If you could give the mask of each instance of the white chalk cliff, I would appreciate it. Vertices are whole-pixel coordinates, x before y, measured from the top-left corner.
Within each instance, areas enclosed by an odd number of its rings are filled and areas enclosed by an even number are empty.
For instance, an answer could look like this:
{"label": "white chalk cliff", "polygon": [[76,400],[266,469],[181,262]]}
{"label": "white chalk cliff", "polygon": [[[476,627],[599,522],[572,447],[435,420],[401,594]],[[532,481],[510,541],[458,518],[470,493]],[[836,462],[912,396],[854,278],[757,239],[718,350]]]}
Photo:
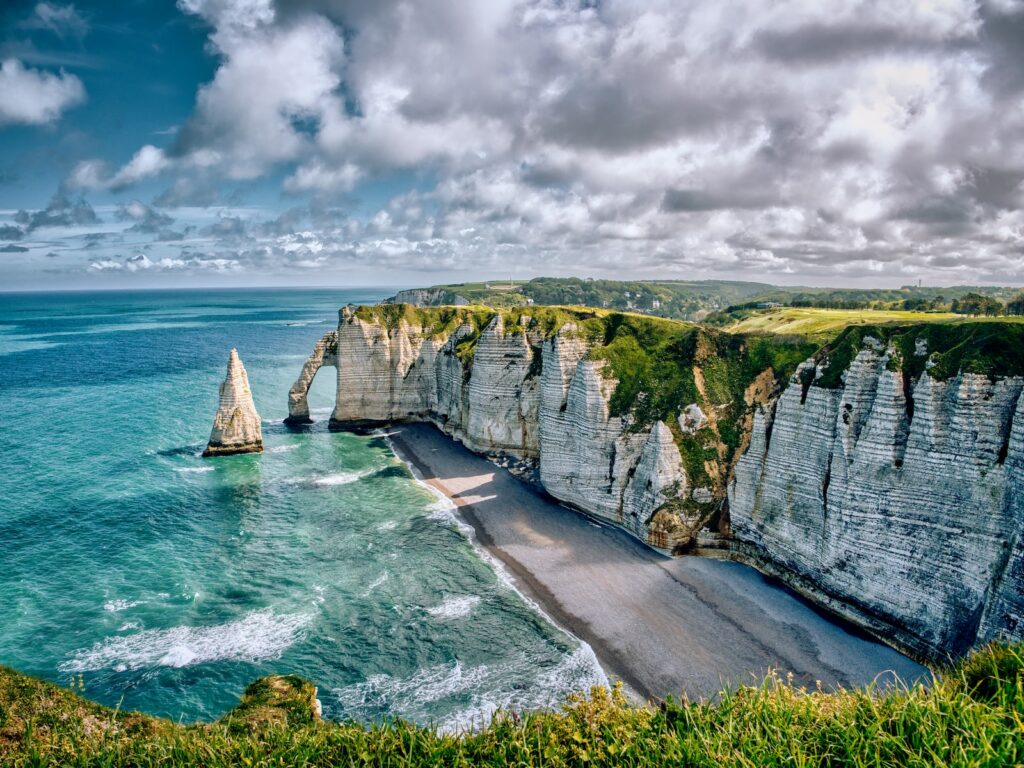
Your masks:
{"label": "white chalk cliff", "polygon": [[[850,618],[883,634],[896,633],[900,644],[930,658],[963,651],[1001,634],[1021,638],[1024,625],[1021,537],[1024,512],[1021,496],[1024,461],[1024,402],[1020,377],[991,380],[985,376],[964,373],[940,382],[924,371],[916,382],[904,382],[902,373],[889,365],[893,351],[869,339],[846,371],[844,386],[832,390],[811,384],[804,393],[798,373],[773,407],[758,409],[749,451],[738,461],[730,491],[732,533],[742,549],[786,580]],[[813,362],[803,369],[817,376]]]}
{"label": "white chalk cliff", "polygon": [[[779,393],[770,369],[749,383],[734,465],[707,450],[707,438],[721,442],[715,404],[707,400],[682,407],[676,417],[641,426],[611,412],[610,401],[618,383],[593,353],[601,342],[584,336],[572,322],[545,333],[525,315],[516,322],[497,313],[478,331],[466,316],[440,333],[401,316],[392,323],[345,308],[337,329],[320,342],[289,395],[292,421],[309,419],[304,396],[319,366],[337,367],[337,400],[331,424],[343,427],[402,421],[429,421],[476,452],[537,460],[541,485],[554,497],[597,518],[619,525],[651,546],[670,552],[684,551],[711,534],[732,536],[724,552],[784,579],[806,595],[907,650],[932,659],[960,652],[994,637],[1024,639],[1024,380],[1016,377],[991,378],[970,374],[934,379],[927,371],[911,382],[892,361],[893,350],[867,337],[837,386],[817,383],[823,368],[809,360]],[[688,477],[686,450],[699,438],[705,440],[697,465],[706,467],[700,480]],[[694,363],[694,377],[703,396],[703,374]]]}
{"label": "white chalk cliff", "polygon": [[203,454],[204,457],[259,452],[263,451],[261,421],[254,404],[246,371],[234,348],[230,353],[226,377],[219,389],[219,404],[208,445]]}

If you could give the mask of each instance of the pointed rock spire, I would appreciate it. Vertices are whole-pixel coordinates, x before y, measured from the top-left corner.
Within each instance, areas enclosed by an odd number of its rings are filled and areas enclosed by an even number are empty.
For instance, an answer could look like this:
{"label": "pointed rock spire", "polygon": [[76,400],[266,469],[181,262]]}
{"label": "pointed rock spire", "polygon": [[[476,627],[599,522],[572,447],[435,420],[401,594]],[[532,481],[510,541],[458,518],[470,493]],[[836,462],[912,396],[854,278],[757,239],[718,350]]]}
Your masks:
{"label": "pointed rock spire", "polygon": [[255,408],[245,368],[238,356],[236,349],[231,349],[226,377],[219,389],[220,400],[218,410],[215,416],[209,444],[203,454],[204,457],[256,452],[263,452],[263,446],[260,417]]}

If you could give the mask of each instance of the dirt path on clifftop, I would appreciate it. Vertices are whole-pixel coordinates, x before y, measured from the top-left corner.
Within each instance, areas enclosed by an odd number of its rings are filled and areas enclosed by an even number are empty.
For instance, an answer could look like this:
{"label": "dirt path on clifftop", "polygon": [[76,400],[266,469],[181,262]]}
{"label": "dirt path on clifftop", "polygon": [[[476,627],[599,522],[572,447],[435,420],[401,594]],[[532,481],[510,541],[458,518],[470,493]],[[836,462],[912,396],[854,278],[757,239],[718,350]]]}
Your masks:
{"label": "dirt path on clifftop", "polygon": [[591,522],[456,443],[430,425],[400,425],[388,433],[401,457],[415,466],[425,481],[454,501],[484,547],[504,563],[526,593],[536,600],[554,619],[590,645],[607,671],[647,698],[685,694],[692,698],[711,697],[724,687],[760,680],[769,667],[794,673],[796,682],[813,687],[819,679],[823,685],[864,685],[892,670],[907,682],[928,674],[925,669],[893,650],[827,618],[788,591],[741,564],[695,557],[672,559],[661,556],[618,530]]}

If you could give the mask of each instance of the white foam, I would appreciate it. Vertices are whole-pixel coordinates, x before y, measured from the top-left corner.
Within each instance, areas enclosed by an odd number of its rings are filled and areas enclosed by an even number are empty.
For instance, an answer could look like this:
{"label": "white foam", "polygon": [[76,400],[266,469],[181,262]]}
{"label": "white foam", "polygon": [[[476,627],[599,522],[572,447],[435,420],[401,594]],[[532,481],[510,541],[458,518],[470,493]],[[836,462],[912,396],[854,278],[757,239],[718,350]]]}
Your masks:
{"label": "white foam", "polygon": [[399,678],[384,674],[371,676],[366,681],[335,691],[340,703],[347,709],[357,709],[369,705],[383,708],[392,712],[408,712],[421,710],[423,705],[433,703],[451,695],[472,691],[482,685],[487,673],[487,666],[483,665],[464,670],[460,661],[455,661],[453,666],[439,665],[421,669],[409,677]]}
{"label": "white foam", "polygon": [[175,471],[182,473],[201,473],[210,472],[214,471],[215,467],[209,466],[211,467],[188,467],[176,468]]}
{"label": "white foam", "polygon": [[[383,674],[371,676],[366,681],[333,691],[345,718],[364,716],[375,719],[381,711],[423,723],[432,722],[443,733],[458,733],[486,727],[497,711],[553,709],[561,705],[570,691],[588,691],[594,685],[608,685],[608,681],[589,647],[584,645],[563,657],[556,665],[538,673],[537,659],[523,653],[514,654],[499,664],[464,667],[461,662],[425,667],[406,677],[399,677]],[[437,713],[455,705],[439,718]]]}
{"label": "white foam", "polygon": [[300,637],[313,618],[310,614],[276,614],[270,608],[250,613],[238,620],[218,625],[202,627],[179,626],[167,629],[146,630],[135,634],[110,637],[88,648],[76,651],[71,659],[59,665],[60,671],[76,673],[106,669],[129,670],[158,666],[179,667],[224,660],[256,662],[278,657]]}
{"label": "white foam", "polygon": [[275,453],[273,454],[289,452],[296,449],[300,447],[298,444],[291,444],[289,445],[285,445],[272,447],[267,450],[267,453]]}
{"label": "white foam", "polygon": [[136,601],[131,601],[123,599],[116,599],[105,602],[104,605],[104,610],[110,612],[118,612],[132,608],[145,603],[145,601],[138,600]]}
{"label": "white foam", "polygon": [[138,622],[126,622],[119,627],[117,631],[127,631],[136,630],[141,628],[141,624]]}
{"label": "white foam", "polygon": [[339,486],[351,484],[371,475],[378,471],[376,468],[367,469],[365,470],[334,473],[312,479],[313,485],[324,486]]}
{"label": "white foam", "polygon": [[365,598],[374,590],[388,581],[389,577],[388,571],[384,571],[379,577],[369,584],[365,592],[363,592],[361,596]]}
{"label": "white foam", "polygon": [[468,596],[455,596],[446,598],[442,603],[436,606],[426,609],[427,613],[437,618],[446,619],[462,618],[469,615],[480,602],[481,598],[475,595]]}
{"label": "white foam", "polygon": [[391,531],[396,529],[398,525],[398,521],[390,520],[392,521],[387,521],[378,526],[378,530],[383,531]]}

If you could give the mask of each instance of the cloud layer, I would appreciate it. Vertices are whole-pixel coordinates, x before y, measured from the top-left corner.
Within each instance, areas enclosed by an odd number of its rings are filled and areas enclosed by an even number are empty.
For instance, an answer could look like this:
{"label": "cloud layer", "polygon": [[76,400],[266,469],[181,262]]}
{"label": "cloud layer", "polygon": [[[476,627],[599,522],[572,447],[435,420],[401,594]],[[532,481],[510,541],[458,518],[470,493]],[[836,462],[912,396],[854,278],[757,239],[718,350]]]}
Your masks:
{"label": "cloud layer", "polygon": [[[236,225],[225,219],[183,235],[182,249],[205,249],[206,258],[227,258],[243,270],[288,271],[402,267],[434,272],[520,270],[683,277],[728,275],[822,282],[1024,281],[1024,217],[1021,213],[1024,141],[1024,4],[1018,0],[982,1],[810,0],[601,0],[489,0],[485,3],[389,0],[177,0],[180,11],[209,25],[209,47],[220,59],[214,78],[198,90],[194,109],[168,146],[141,143],[119,169],[85,157],[68,180],[69,189],[123,191],[158,178],[167,186],[158,205],[211,204],[221,181],[276,179],[289,211]],[[12,78],[35,78],[54,92],[49,106],[11,107],[42,122],[83,96],[75,78],[34,72],[12,63]],[[170,226],[144,217],[133,223],[159,238]]]}

